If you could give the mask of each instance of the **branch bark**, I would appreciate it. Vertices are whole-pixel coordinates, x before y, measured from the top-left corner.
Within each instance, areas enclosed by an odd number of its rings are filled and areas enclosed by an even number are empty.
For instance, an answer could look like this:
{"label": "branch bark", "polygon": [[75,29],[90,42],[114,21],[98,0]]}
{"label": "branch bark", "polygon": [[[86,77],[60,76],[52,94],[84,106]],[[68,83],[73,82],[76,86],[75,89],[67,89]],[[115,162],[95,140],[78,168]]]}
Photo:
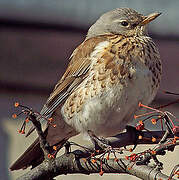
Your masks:
{"label": "branch bark", "polygon": [[[100,169],[100,160],[95,163],[95,164],[90,161],[91,160],[85,161],[84,162],[83,158],[78,159],[74,153],[67,154],[65,154],[55,159],[56,165],[56,171],[48,169],[48,164],[45,162],[30,171],[17,179],[18,180],[44,180],[47,176],[52,178],[58,175],[67,174],[74,174],[78,173],[82,174],[86,174],[88,175],[94,173],[99,173]],[[167,180],[170,178],[159,171],[153,168],[146,165],[136,166],[138,165],[132,163],[128,160],[124,159],[119,159],[118,163],[113,159],[109,159],[103,163],[103,171],[106,173],[125,173],[133,175],[142,179],[152,180],[154,179],[158,179]],[[131,167],[133,168],[128,168]]]}
{"label": "branch bark", "polygon": [[[90,159],[84,159],[84,157],[89,157],[90,154],[88,150],[80,149],[82,150],[77,150],[71,153],[65,154],[55,159],[55,168],[51,168],[48,161],[45,161],[41,164],[20,177],[16,180],[39,180],[47,178],[50,179],[59,175],[66,174],[70,174],[81,173],[86,174],[99,173],[100,171],[101,159],[99,159],[94,163]],[[165,175],[155,168],[151,167],[147,165],[137,165],[136,162],[132,162],[123,158],[122,158],[117,161],[114,159],[105,160],[102,164],[102,168],[105,173],[125,173],[133,175],[142,179],[152,180],[157,179],[167,180],[170,178]],[[129,131],[118,135],[114,137],[107,138],[113,148],[117,147],[117,148],[126,146],[134,144],[135,141],[138,144],[156,144],[160,141],[163,136],[165,132],[163,131],[149,131],[151,132],[143,131],[139,133],[143,138],[136,141],[136,132],[127,130]],[[173,147],[179,144],[178,140],[175,144],[171,144],[170,147]],[[92,151],[94,147],[90,146],[87,148]],[[155,142],[152,141],[152,137],[156,138]],[[178,132],[175,136],[179,136]],[[172,134],[171,137],[169,136],[168,138],[172,138]],[[164,147],[166,151],[166,148]]]}

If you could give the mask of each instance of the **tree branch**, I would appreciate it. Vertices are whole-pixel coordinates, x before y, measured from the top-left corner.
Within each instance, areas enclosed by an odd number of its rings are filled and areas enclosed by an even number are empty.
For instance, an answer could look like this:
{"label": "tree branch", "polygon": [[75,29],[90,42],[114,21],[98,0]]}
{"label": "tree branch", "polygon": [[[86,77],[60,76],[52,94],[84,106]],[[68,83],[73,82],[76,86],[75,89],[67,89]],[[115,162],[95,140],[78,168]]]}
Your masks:
{"label": "tree branch", "polygon": [[[56,175],[69,174],[77,174],[75,173],[86,174],[99,173],[100,169],[100,160],[96,161],[95,165],[94,163],[93,163],[89,160],[86,161],[82,158],[78,159],[74,153],[67,154],[65,154],[55,159],[56,165],[56,173],[55,171],[51,169],[49,170],[46,162],[43,162],[42,164],[31,170],[27,173],[17,179],[18,180],[42,180],[48,176],[52,178],[58,176]],[[128,160],[124,159],[119,159],[118,163],[114,159],[110,159],[103,162],[103,171],[106,173],[125,173],[133,175],[139,178],[144,179],[150,180],[157,179],[167,180],[170,178],[156,169],[148,166],[146,165],[141,165],[139,166],[134,163],[132,163]]]}
{"label": "tree branch", "polygon": [[[157,179],[168,180],[169,177],[161,173],[157,168],[151,167],[148,165],[137,165],[136,161],[127,160],[123,158],[116,160],[112,158],[108,160],[104,159],[98,159],[95,163],[91,161],[91,157],[86,159],[83,157],[89,157],[90,153],[89,151],[82,149],[81,150],[77,150],[71,153],[65,154],[59,157],[54,160],[56,165],[53,169],[49,165],[48,161],[45,161],[41,164],[20,177],[16,180],[39,180],[47,178],[51,179],[59,175],[66,174],[70,174],[81,173],[85,174],[100,173],[101,163],[102,161],[102,170],[106,173],[125,173],[133,175],[142,179],[152,180]],[[132,131],[129,130],[126,132],[118,135],[114,137],[107,138],[113,148],[117,147],[117,148],[126,146],[134,144],[136,141],[136,134]],[[156,144],[160,141],[163,136],[165,132],[163,131],[152,131],[148,132],[143,130],[140,134],[143,138],[137,140],[137,144]],[[170,143],[167,147],[171,148],[179,144],[179,140],[174,144]],[[161,146],[158,152],[161,152],[162,150],[166,150],[166,146],[162,146]],[[92,151],[94,147],[90,146],[87,148]],[[152,137],[156,138],[155,142],[152,141]],[[171,134],[168,138],[173,138]],[[175,136],[179,136],[178,132]]]}

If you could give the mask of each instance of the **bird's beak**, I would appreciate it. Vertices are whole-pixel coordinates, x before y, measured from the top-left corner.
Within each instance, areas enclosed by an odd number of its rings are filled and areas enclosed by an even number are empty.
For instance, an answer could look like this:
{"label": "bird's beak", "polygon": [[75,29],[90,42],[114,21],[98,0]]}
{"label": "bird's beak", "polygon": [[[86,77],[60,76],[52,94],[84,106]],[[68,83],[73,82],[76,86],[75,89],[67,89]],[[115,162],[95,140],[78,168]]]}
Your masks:
{"label": "bird's beak", "polygon": [[160,13],[154,13],[150,14],[148,16],[144,16],[144,18],[142,22],[141,21],[141,25],[145,25],[149,23],[155,19],[160,15],[162,14]]}

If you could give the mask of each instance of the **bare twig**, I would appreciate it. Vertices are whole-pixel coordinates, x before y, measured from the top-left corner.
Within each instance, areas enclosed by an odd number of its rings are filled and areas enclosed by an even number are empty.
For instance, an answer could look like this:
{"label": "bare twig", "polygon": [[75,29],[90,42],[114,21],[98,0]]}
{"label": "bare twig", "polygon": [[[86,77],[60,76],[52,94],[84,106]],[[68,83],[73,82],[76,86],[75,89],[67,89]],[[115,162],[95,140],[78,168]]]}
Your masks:
{"label": "bare twig", "polygon": [[37,132],[39,137],[40,145],[44,153],[44,156],[47,157],[48,157],[48,153],[49,155],[50,153],[48,149],[48,145],[45,137],[41,127],[41,123],[40,122],[36,120],[36,116],[32,113],[31,113],[28,115],[30,120],[33,124]]}

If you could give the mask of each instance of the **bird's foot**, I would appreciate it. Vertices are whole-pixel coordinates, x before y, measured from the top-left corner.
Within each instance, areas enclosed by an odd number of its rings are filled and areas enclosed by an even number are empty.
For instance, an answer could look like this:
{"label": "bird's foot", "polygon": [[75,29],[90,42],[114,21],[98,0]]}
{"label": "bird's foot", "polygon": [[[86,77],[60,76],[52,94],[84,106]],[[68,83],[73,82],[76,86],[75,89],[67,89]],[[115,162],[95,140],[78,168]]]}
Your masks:
{"label": "bird's foot", "polygon": [[102,137],[97,137],[93,132],[89,130],[88,132],[88,136],[89,135],[91,140],[94,145],[95,150],[96,152],[101,151],[108,149],[112,149],[111,148],[110,142],[106,139]]}

